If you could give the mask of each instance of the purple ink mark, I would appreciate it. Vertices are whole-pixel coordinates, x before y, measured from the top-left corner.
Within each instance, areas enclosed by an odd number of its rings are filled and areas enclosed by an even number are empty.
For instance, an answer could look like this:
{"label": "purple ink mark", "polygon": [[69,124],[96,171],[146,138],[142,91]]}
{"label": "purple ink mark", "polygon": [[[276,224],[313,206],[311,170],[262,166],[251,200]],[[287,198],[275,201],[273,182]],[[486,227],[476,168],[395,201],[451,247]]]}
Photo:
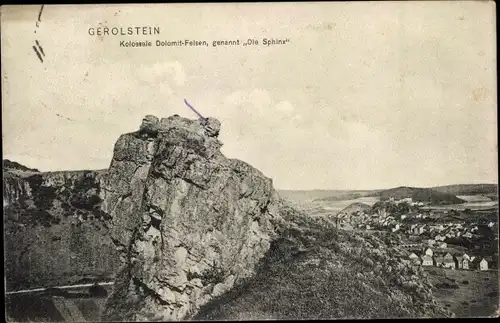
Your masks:
{"label": "purple ink mark", "polygon": [[43,63],[43,60],[41,55],[36,46],[32,46],[32,47],[34,50],[40,61]]}
{"label": "purple ink mark", "polygon": [[200,120],[205,120],[208,118],[203,117],[197,110],[188,103],[186,99],[184,99],[184,103],[198,116]]}

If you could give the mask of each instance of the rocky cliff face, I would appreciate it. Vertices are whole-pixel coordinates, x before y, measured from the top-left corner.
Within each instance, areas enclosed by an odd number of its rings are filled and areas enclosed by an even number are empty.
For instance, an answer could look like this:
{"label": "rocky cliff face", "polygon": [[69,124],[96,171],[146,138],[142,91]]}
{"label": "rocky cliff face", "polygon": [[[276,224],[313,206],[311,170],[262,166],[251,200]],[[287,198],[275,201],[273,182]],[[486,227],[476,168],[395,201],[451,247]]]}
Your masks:
{"label": "rocky cliff face", "polygon": [[100,187],[104,172],[100,171],[39,172],[12,167],[8,164],[3,170],[5,253],[5,263],[7,290],[54,286],[75,283],[82,279],[100,280],[113,278],[119,264],[118,255],[108,233],[109,218],[100,208],[102,200]]}
{"label": "rocky cliff face", "polygon": [[114,292],[109,301],[107,309],[107,320],[177,320],[195,312],[201,306],[231,288],[237,280],[253,274],[255,265],[264,255],[274,234],[273,221],[276,217],[277,197],[270,179],[251,166],[239,160],[225,158],[220,151],[221,144],[217,139],[220,123],[214,119],[195,121],[175,116],[159,120],[149,117],[139,132],[122,135],[116,144],[113,159],[104,188],[106,193],[103,209],[113,217],[112,238],[121,250],[124,266],[118,276]]}

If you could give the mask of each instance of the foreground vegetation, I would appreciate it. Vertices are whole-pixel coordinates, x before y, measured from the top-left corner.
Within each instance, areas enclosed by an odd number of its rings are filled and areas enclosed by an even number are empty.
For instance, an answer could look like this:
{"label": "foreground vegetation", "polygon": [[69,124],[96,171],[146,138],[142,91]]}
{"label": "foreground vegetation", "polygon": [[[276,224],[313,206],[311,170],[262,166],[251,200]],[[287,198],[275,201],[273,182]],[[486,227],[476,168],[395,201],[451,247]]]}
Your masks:
{"label": "foreground vegetation", "polygon": [[434,287],[433,293],[441,303],[458,317],[484,317],[491,316],[498,309],[499,301],[498,270],[492,270],[483,272],[464,270],[454,270],[441,268],[429,267],[426,270]]}
{"label": "foreground vegetation", "polygon": [[336,231],[331,223],[321,219],[311,219],[288,208],[284,217],[286,221],[278,238],[272,244],[270,250],[258,269],[256,276],[249,280],[240,282],[234,289],[208,304],[193,318],[197,320],[240,319],[313,319],[342,318],[392,318],[415,317],[448,317],[453,315],[434,299],[426,273],[420,268],[403,263],[404,252],[398,249],[389,238],[379,238],[373,235],[340,231]]}

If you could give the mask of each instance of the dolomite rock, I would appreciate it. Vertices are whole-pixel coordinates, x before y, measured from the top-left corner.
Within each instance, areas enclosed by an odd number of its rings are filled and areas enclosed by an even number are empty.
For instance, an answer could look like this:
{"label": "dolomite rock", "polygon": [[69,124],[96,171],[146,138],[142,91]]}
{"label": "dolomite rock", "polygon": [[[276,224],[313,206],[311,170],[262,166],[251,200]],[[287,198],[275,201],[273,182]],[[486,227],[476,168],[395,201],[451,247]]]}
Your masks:
{"label": "dolomite rock", "polygon": [[220,122],[212,117],[202,120],[192,120],[176,116],[160,119],[157,135],[145,137],[135,133],[123,134],[115,144],[114,154],[106,181],[103,208],[112,218],[113,226],[111,235],[116,244],[121,247],[124,261],[122,270],[118,275],[114,291],[108,301],[104,319],[111,320],[148,320],[155,316],[165,320],[178,320],[196,312],[199,307],[233,287],[237,280],[252,275],[257,263],[269,248],[271,239],[275,236],[274,219],[280,218],[276,206],[278,198],[272,184],[272,180],[250,165],[240,160],[226,158],[220,151],[221,144],[217,138],[220,128]]}

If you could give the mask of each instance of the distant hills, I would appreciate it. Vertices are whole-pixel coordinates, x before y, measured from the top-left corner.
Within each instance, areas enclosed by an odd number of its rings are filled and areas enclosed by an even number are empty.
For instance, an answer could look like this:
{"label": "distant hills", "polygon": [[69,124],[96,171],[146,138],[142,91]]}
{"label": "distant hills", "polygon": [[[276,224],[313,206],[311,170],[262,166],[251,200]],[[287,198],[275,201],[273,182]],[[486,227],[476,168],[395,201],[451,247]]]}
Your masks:
{"label": "distant hills", "polygon": [[480,195],[488,198],[497,202],[498,198],[498,184],[458,184],[460,185],[455,185],[441,186],[433,188],[434,190],[445,193],[453,194],[458,196],[463,195]]}
{"label": "distant hills", "polygon": [[498,194],[498,184],[459,184],[457,185],[452,185],[433,187],[432,189],[439,192],[451,194],[456,195],[471,195],[488,194],[493,193]]}
{"label": "distant hills", "polygon": [[467,202],[456,195],[481,195],[489,198],[493,200],[498,200],[498,184],[460,184],[458,185],[450,185],[427,188],[409,187],[403,186],[389,189],[373,190],[311,190],[307,191],[293,190],[282,190],[278,192],[284,197],[299,202],[324,201],[336,201],[353,200],[365,197],[378,197],[383,200],[392,197],[396,199],[408,198],[410,197],[415,201],[429,202],[433,204],[459,204]]}
{"label": "distant hills", "polygon": [[298,202],[308,202],[316,200],[321,200],[338,201],[354,199],[367,196],[377,191],[371,190],[278,190],[278,191],[282,197]]}
{"label": "distant hills", "polygon": [[396,200],[407,198],[412,198],[413,201],[426,202],[433,204],[458,204],[466,202],[466,201],[459,198],[452,194],[440,192],[433,189],[425,188],[403,187],[396,188],[382,191],[376,193],[376,196],[380,196],[381,200],[386,200],[392,197]]}

